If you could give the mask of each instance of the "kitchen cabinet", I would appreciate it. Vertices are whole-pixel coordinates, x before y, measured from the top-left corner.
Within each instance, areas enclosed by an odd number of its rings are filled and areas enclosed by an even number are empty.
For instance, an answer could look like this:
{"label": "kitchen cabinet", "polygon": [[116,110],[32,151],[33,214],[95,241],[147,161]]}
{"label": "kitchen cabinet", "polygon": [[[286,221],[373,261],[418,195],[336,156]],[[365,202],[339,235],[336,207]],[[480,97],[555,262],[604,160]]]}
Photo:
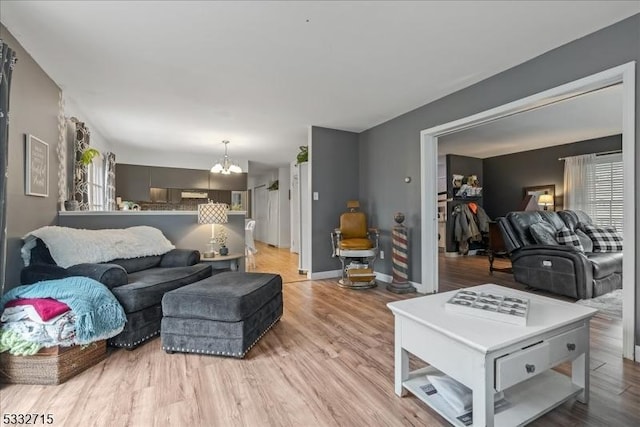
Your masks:
{"label": "kitchen cabinet", "polygon": [[122,200],[139,202],[142,201],[151,201],[150,192],[150,167],[148,166],[121,164],[116,164],[116,196],[122,198]]}
{"label": "kitchen cabinet", "polygon": [[[207,170],[199,170],[179,168],[147,166],[126,164],[116,164],[116,195],[126,201],[165,203],[180,204],[182,200],[182,191],[194,191],[208,193],[208,198],[215,201],[231,205],[231,191],[246,191],[247,185],[247,173],[227,175],[212,174]],[[207,196],[205,193],[204,199],[206,203]]]}
{"label": "kitchen cabinet", "polygon": [[209,189],[209,178],[210,172],[205,170],[199,170],[178,168],[160,167],[150,167],[150,186],[156,188],[202,189],[205,190]]}
{"label": "kitchen cabinet", "polygon": [[220,174],[208,173],[209,177],[209,190],[220,190],[239,191],[243,191],[247,189],[247,178],[248,174],[244,173],[225,175]]}

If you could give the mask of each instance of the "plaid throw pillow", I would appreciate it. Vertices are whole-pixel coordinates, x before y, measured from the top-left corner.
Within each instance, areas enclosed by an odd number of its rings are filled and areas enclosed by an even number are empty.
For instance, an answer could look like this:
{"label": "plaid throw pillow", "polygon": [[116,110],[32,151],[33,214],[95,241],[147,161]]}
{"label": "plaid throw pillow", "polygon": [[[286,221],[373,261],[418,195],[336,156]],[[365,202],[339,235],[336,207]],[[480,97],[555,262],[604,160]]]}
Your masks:
{"label": "plaid throw pillow", "polygon": [[583,230],[588,237],[593,241],[593,252],[619,252],[623,250],[623,237],[618,233],[614,227],[599,227],[583,224]]}
{"label": "plaid throw pillow", "polygon": [[576,248],[579,252],[584,252],[584,248],[579,238],[575,232],[567,228],[559,230],[556,234],[556,241],[562,245],[572,246]]}

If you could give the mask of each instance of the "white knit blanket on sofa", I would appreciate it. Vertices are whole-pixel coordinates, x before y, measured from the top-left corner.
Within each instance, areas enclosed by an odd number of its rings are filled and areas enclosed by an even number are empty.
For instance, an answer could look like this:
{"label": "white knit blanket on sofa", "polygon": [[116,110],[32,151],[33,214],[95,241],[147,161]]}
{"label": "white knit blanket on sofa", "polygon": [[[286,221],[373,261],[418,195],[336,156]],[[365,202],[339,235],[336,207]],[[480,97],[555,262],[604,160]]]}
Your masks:
{"label": "white knit blanket on sofa", "polygon": [[115,259],[132,258],[154,255],[161,255],[175,248],[175,247],[158,229],[147,226],[137,226],[124,229],[108,229],[94,230],[78,229],[55,226],[46,226],[33,231],[23,237],[24,243],[21,252],[26,266],[30,265],[30,251],[36,244],[36,238],[40,238],[44,242],[57,265],[65,268],[82,263],[94,263],[107,262]]}

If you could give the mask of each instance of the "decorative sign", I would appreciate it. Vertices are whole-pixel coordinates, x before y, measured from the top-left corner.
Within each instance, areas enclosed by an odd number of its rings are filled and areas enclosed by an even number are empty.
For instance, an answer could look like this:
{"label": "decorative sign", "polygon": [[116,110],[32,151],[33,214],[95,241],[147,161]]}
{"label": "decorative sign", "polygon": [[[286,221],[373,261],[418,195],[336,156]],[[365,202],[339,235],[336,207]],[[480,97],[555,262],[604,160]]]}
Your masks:
{"label": "decorative sign", "polygon": [[48,197],[49,187],[49,145],[45,142],[31,135],[26,135],[25,172],[25,178],[26,184],[25,193],[28,195],[44,197]]}

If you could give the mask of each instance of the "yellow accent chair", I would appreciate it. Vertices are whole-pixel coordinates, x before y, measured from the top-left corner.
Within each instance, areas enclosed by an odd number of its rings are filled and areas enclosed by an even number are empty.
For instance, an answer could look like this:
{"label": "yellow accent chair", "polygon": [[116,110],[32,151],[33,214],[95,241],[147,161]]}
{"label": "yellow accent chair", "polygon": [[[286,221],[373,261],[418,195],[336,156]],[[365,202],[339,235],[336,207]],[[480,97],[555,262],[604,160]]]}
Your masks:
{"label": "yellow accent chair", "polygon": [[350,201],[346,204],[349,211],[344,213],[340,217],[340,227],[335,229],[331,234],[333,251],[332,256],[340,259],[342,267],[341,278],[338,283],[342,287],[354,289],[365,289],[375,287],[376,283],[374,269],[374,264],[378,254],[378,246],[379,234],[377,228],[368,228],[366,215],[359,211],[359,201]]}

